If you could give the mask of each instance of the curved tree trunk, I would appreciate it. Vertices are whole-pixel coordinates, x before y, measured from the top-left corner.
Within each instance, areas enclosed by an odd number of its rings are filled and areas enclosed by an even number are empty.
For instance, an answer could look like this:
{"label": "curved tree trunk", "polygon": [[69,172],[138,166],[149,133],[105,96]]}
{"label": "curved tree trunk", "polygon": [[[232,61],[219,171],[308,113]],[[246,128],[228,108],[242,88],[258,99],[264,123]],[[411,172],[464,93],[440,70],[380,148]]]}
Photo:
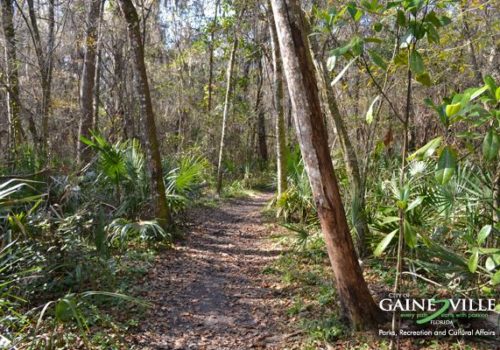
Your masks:
{"label": "curved tree trunk", "polygon": [[344,314],[355,329],[374,328],[383,316],[371,296],[359,265],[347,222],[329,150],[327,136],[322,113],[314,66],[309,49],[308,39],[304,29],[304,20],[297,0],[272,0],[272,5],[289,93],[291,97],[297,134],[305,166],[311,186],[327,248],[336,281],[336,285]]}
{"label": "curved tree trunk", "polygon": [[163,227],[167,226],[170,222],[170,213],[167,205],[161,158],[156,132],[155,120],[150,93],[144,56],[144,48],[140,28],[140,22],[135,8],[131,0],[119,0],[118,2],[127,24],[129,37],[133,54],[134,67],[136,72],[135,77],[140,103],[141,115],[143,120],[145,135],[146,151],[151,179],[151,189],[155,212],[155,217]]}

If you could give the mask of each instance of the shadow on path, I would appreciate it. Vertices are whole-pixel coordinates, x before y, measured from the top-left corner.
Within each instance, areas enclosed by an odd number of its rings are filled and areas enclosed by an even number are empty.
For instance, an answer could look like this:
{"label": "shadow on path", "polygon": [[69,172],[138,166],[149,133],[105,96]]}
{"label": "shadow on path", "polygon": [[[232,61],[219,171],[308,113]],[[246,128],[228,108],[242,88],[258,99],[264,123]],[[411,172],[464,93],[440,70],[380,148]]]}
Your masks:
{"label": "shadow on path", "polygon": [[266,237],[269,233],[260,212],[270,199],[270,194],[261,194],[254,198],[233,200],[224,204],[221,208],[195,208],[188,216],[193,225],[185,240],[173,250],[161,254],[146,280],[146,297],[152,304],[147,320],[133,336],[135,347],[141,349],[247,349],[254,348],[279,349],[285,338],[282,331],[285,317],[279,296],[271,287],[273,277],[262,274],[263,269],[279,256],[280,251],[272,247]]}

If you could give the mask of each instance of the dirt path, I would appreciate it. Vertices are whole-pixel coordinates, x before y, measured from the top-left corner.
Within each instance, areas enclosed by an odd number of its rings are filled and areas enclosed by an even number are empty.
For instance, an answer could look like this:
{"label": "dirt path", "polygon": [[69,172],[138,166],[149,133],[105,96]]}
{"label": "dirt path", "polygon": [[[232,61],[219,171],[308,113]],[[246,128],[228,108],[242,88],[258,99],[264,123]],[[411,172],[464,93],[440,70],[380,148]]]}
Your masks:
{"label": "dirt path", "polygon": [[272,289],[272,277],[262,273],[263,269],[279,256],[280,251],[274,249],[266,238],[270,232],[261,215],[261,210],[270,198],[269,194],[260,194],[254,198],[231,200],[219,208],[197,208],[188,215],[193,226],[187,234],[187,239],[175,248],[160,255],[155,266],[146,278],[146,298],[153,303],[146,322],[141,325],[140,333],[134,335],[134,341],[139,349],[248,349],[255,348],[282,349],[287,337],[284,333],[285,311],[278,293]]}

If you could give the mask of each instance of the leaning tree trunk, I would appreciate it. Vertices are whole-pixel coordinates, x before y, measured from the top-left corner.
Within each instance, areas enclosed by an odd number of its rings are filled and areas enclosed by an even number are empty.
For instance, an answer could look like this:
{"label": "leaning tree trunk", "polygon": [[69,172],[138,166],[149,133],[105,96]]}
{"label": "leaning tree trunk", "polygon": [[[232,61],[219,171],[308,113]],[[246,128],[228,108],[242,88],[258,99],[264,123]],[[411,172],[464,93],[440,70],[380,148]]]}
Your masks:
{"label": "leaning tree trunk", "polygon": [[[83,65],[83,71],[81,80],[80,97],[81,117],[79,127],[79,135],[88,138],[92,128],[94,115],[93,110],[95,80],[98,30],[97,20],[100,16],[101,0],[91,0],[87,18],[87,23],[85,47],[85,53]],[[88,162],[91,156],[90,149],[80,142],[78,144],[78,162]]]}
{"label": "leaning tree trunk", "polygon": [[272,5],[289,93],[291,97],[297,134],[305,166],[311,186],[327,248],[336,281],[336,286],[342,306],[342,311],[356,329],[375,327],[381,319],[382,314],[371,296],[359,265],[347,222],[329,151],[326,129],[323,120],[319,95],[312,58],[309,49],[308,39],[304,29],[304,20],[297,0],[272,0]]}
{"label": "leaning tree trunk", "polygon": [[217,194],[221,195],[220,194],[222,189],[222,179],[223,175],[222,164],[225,145],[225,134],[229,108],[234,65],[235,57],[238,44],[238,40],[235,35],[232,47],[228,64],[227,73],[227,80],[223,114],[221,136],[219,148],[219,152],[217,174]]}
{"label": "leaning tree trunk", "polygon": [[141,114],[144,126],[146,150],[151,180],[151,189],[156,219],[164,227],[170,224],[170,213],[167,205],[159,145],[157,138],[155,120],[149,87],[144,56],[144,48],[140,28],[140,21],[135,8],[131,0],[119,0],[118,2],[127,24],[129,37],[133,54],[134,67],[136,72],[135,77],[140,103]]}
{"label": "leaning tree trunk", "polygon": [[276,139],[276,152],[277,174],[277,191],[279,197],[287,188],[287,176],[286,157],[287,153],[286,146],[286,137],[285,120],[283,102],[283,74],[278,39],[270,2],[269,3],[269,14],[268,14],[273,64],[273,97],[276,117],[275,121]]}
{"label": "leaning tree trunk", "polygon": [[365,203],[365,191],[355,150],[349,138],[348,133],[339,109],[333,88],[329,87],[326,64],[319,56],[319,49],[315,38],[311,37],[310,41],[312,57],[316,68],[318,84],[318,88],[324,102],[324,108],[325,114],[331,116],[341,147],[350,182],[352,201],[352,222],[355,228],[358,238],[357,243],[358,252],[360,256],[366,255],[367,251],[366,238],[369,232],[366,216]]}
{"label": "leaning tree trunk", "polygon": [[17,145],[20,145],[24,135],[20,119],[20,113],[21,107],[19,104],[19,77],[16,46],[15,30],[13,20],[13,0],[0,0],[2,15],[2,24],[5,42],[6,73],[8,86],[7,93],[7,110],[9,121],[9,147],[12,153],[16,152]]}

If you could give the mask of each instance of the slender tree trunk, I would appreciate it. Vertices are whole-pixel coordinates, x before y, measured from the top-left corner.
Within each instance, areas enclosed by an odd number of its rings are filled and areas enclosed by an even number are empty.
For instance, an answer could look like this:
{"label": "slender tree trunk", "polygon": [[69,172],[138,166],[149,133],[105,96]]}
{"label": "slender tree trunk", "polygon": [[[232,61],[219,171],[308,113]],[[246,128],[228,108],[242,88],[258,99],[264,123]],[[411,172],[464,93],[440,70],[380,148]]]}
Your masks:
{"label": "slender tree trunk", "polygon": [[329,150],[326,130],[324,124],[314,66],[310,53],[307,35],[304,29],[305,25],[299,3],[295,0],[271,0],[289,92],[292,100],[296,130],[305,166],[310,182],[328,252],[336,280],[336,285],[344,315],[348,317],[353,327],[357,329],[375,327],[381,319],[381,313],[371,296],[359,265],[347,222]]}
{"label": "slender tree trunk", "polygon": [[96,64],[96,69],[95,73],[93,107],[93,113],[92,129],[99,129],[99,117],[100,95],[100,90],[101,72],[102,50],[102,26],[104,11],[105,0],[101,0],[101,7],[99,12],[98,33],[98,40],[96,44],[97,49]]}
{"label": "slender tree trunk", "polygon": [[[79,127],[79,136],[89,137],[92,128],[94,115],[93,111],[93,107],[95,80],[98,31],[97,21],[101,7],[101,0],[92,0],[89,5],[90,6],[87,15],[87,23],[85,47],[85,53],[83,65],[83,71],[81,80],[80,95],[81,117]],[[91,156],[90,149],[80,142],[78,144],[78,162],[88,162]]]}
{"label": "slender tree trunk", "polygon": [[349,138],[349,136],[337,103],[333,88],[329,86],[328,81],[327,68],[325,62],[321,59],[318,45],[315,38],[311,36],[311,51],[317,74],[318,86],[323,103],[325,114],[331,117],[340,143],[346,167],[350,180],[352,203],[351,216],[353,225],[355,228],[358,236],[357,243],[358,252],[361,257],[367,254],[367,248],[365,240],[369,232],[366,216],[365,201],[365,189],[360,172],[360,168],[355,150]]}
{"label": "slender tree trunk", "polygon": [[21,106],[19,104],[19,75],[16,48],[16,43],[15,30],[13,20],[13,0],[0,0],[2,15],[2,23],[5,42],[6,74],[8,86],[7,95],[7,105],[8,113],[10,138],[9,142],[11,151],[14,155],[16,152],[17,145],[20,145],[24,137],[24,132],[21,124],[20,115]]}
{"label": "slender tree trunk", "polygon": [[100,94],[100,88],[101,66],[101,50],[99,50],[97,56],[96,69],[94,86],[93,107],[93,112],[92,129],[99,129],[99,116]]}
{"label": "slender tree trunk", "polygon": [[209,72],[208,91],[207,112],[210,114],[212,108],[213,78],[213,68],[214,44],[215,28],[217,24],[218,9],[220,0],[217,0],[215,6],[214,18],[213,19],[212,26],[210,34],[209,55]]}
{"label": "slender tree trunk", "polygon": [[53,61],[52,59],[55,41],[54,33],[55,25],[55,17],[54,0],[49,0],[48,14],[47,18],[48,24],[48,36],[45,52],[44,45],[41,38],[39,27],[33,0],[27,0],[32,36],[39,69],[41,88],[42,92],[40,113],[41,115],[41,134],[38,141],[42,154],[47,155],[48,147],[48,137],[49,128],[48,126],[50,110],[52,79]]}
{"label": "slender tree trunk", "polygon": [[226,89],[223,114],[221,136],[219,150],[218,164],[217,173],[217,194],[221,195],[222,185],[223,172],[222,165],[225,142],[225,135],[228,115],[232,83],[233,75],[233,71],[236,52],[238,44],[238,39],[235,34],[234,38],[227,69],[227,78]]}
{"label": "slender tree trunk", "polygon": [[255,112],[257,116],[258,146],[259,144],[258,151],[260,162],[261,168],[265,168],[268,160],[268,153],[266,137],[265,115],[261,105],[262,95],[263,78],[262,73],[262,66],[261,57],[257,57],[257,86],[255,108]]}
{"label": "slender tree trunk", "polygon": [[268,2],[269,14],[268,14],[273,64],[273,75],[274,79],[272,87],[275,113],[276,149],[277,177],[277,188],[278,196],[281,196],[287,189],[287,163],[286,158],[287,154],[286,143],[286,136],[284,111],[283,76],[282,65],[277,34],[273,15],[270,2]]}
{"label": "slender tree trunk", "polygon": [[118,2],[127,24],[128,28],[128,34],[132,49],[134,66],[136,72],[135,77],[137,85],[137,89],[140,101],[141,114],[144,119],[142,124],[144,124],[146,149],[151,180],[151,186],[152,196],[156,218],[163,227],[167,226],[170,222],[170,213],[167,205],[161,158],[156,132],[155,120],[149,87],[144,55],[144,48],[140,28],[140,21],[135,8],[131,0],[119,0]]}
{"label": "slender tree trunk", "polygon": [[469,51],[472,68],[476,82],[478,86],[483,84],[483,78],[482,74],[477,58],[477,56],[472,39],[472,35],[467,17],[466,10],[463,2],[460,5],[461,15],[462,13],[463,33],[464,37],[466,40]]}

